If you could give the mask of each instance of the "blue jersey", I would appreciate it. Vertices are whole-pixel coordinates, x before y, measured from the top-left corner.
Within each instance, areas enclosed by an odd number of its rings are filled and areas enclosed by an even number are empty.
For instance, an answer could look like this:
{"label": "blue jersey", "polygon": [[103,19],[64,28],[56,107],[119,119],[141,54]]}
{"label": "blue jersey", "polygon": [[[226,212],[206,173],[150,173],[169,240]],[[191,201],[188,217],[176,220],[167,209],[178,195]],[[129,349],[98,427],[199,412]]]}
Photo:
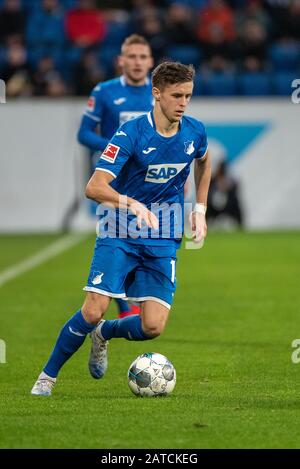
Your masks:
{"label": "blue jersey", "polygon": [[108,209],[104,218],[109,237],[113,230],[113,222],[107,227],[108,217],[115,217],[117,237],[125,237],[125,231],[130,231],[130,224],[132,228],[132,236],[127,239],[146,244],[159,243],[164,244],[165,240],[178,240],[182,237],[183,229],[183,219],[184,185],[190,171],[190,166],[194,159],[203,159],[207,151],[207,139],[204,125],[199,121],[191,117],[183,116],[180,123],[179,131],[173,137],[165,137],[159,134],[156,130],[152,111],[147,114],[132,120],[122,125],[115,134],[101,155],[95,169],[109,172],[114,178],[110,185],[119,193],[131,197],[144,204],[159,217],[159,230],[148,229],[146,226],[136,234],[135,226],[131,221],[136,218],[131,214],[128,218],[123,217],[122,211]]}
{"label": "blue jersey", "polygon": [[[129,120],[147,112],[152,108],[152,93],[150,80],[147,77],[145,85],[139,86],[132,86],[126,83],[124,76],[117,78],[98,84],[93,90],[89,98],[87,106],[84,113],[78,135],[78,141],[93,151],[102,151],[106,146],[109,141],[120,125]],[[101,135],[98,135],[95,130],[99,124],[101,128]]]}

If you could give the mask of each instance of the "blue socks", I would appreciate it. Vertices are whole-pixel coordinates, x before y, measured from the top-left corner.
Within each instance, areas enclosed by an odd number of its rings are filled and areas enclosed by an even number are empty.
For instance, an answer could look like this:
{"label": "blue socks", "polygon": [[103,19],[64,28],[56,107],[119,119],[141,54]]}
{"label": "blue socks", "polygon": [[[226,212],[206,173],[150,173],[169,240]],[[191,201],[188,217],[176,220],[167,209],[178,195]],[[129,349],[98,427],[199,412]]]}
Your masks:
{"label": "blue socks", "polygon": [[119,312],[120,313],[124,313],[129,312],[131,311],[131,307],[128,301],[119,298],[115,298],[115,300],[118,306]]}
{"label": "blue socks", "polygon": [[105,340],[109,340],[113,338],[124,338],[128,340],[138,341],[149,340],[153,337],[148,336],[143,332],[141,324],[141,318],[138,314],[121,319],[111,320],[106,320],[103,324],[101,328],[101,335]]}
{"label": "blue socks", "polygon": [[63,365],[78,349],[83,343],[87,334],[91,332],[95,327],[95,326],[87,322],[84,318],[80,309],[63,327],[61,331],[51,355],[43,371],[52,378],[56,378],[60,369]]}
{"label": "blue socks", "polygon": [[[61,331],[51,355],[43,370],[46,374],[52,378],[56,378],[61,368],[64,364],[79,348],[83,343],[87,335],[96,327],[88,322],[84,319],[80,309],[63,327]],[[105,340],[116,338],[124,338],[128,340],[139,341],[149,340],[153,338],[148,336],[143,332],[141,324],[141,318],[138,314],[121,319],[111,320],[106,320],[103,324],[101,330],[101,334]]]}

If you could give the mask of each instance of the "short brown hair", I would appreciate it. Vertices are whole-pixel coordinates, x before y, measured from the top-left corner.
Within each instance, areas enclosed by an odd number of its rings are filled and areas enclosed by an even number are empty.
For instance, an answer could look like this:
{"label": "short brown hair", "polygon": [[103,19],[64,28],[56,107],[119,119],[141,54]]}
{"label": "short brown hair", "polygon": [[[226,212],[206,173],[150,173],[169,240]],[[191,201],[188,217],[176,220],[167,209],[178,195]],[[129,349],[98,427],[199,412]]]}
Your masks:
{"label": "short brown hair", "polygon": [[121,48],[121,52],[123,55],[125,47],[135,44],[139,44],[144,45],[149,47],[150,52],[151,52],[151,48],[149,43],[144,37],[137,34],[132,34],[126,38],[122,44]]}
{"label": "short brown hair", "polygon": [[193,81],[195,73],[194,65],[185,65],[179,62],[163,62],[154,69],[152,73],[152,85],[160,89],[164,89],[165,85],[172,84],[183,83]]}

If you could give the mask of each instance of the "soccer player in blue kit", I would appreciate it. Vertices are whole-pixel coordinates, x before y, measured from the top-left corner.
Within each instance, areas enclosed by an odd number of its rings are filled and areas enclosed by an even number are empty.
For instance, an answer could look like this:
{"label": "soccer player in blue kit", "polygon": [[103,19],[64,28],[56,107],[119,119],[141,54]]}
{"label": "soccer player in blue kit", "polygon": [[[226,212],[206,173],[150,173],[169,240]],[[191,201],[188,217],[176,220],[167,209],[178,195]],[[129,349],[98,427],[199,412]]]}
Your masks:
{"label": "soccer player in blue kit", "polygon": [[[63,326],[53,351],[30,393],[37,395],[50,396],[60,368],[77,350],[83,343],[87,334],[91,333],[92,343],[89,365],[90,374],[96,379],[104,377],[107,367],[107,347],[109,339],[120,338],[136,341],[146,341],[159,336],[165,328],[176,287],[175,265],[177,249],[180,245],[182,235],[178,231],[183,203],[183,187],[190,170],[190,166],[194,161],[196,203],[190,219],[195,243],[200,242],[205,238],[207,229],[205,218],[207,197],[211,174],[210,158],[208,153],[206,132],[202,122],[183,114],[192,95],[194,72],[193,67],[174,62],[163,62],[152,72],[152,90],[155,101],[154,109],[146,114],[123,124],[110,141],[99,159],[96,170],[87,185],[86,196],[106,206],[103,214],[87,284],[84,289],[87,293],[83,306]],[[111,300],[116,297],[127,297],[141,301],[141,314],[113,320],[102,320]],[[173,208],[169,226],[165,226],[164,212],[168,207]],[[154,213],[158,206],[163,210]]]}
{"label": "soccer player in blue kit", "polygon": [[[96,157],[103,151],[114,134],[123,123],[147,112],[152,109],[153,103],[151,80],[148,77],[149,70],[153,67],[153,62],[151,50],[149,43],[140,35],[133,34],[125,39],[121,47],[121,54],[118,59],[123,73],[122,76],[99,84],[94,88],[88,100],[88,104],[85,110],[78,133],[78,141],[90,149]],[[119,317],[125,317],[131,314],[135,314],[140,312],[139,306],[133,303],[129,303],[121,298],[116,298],[119,311]],[[96,132],[100,125],[101,130],[100,134]]]}

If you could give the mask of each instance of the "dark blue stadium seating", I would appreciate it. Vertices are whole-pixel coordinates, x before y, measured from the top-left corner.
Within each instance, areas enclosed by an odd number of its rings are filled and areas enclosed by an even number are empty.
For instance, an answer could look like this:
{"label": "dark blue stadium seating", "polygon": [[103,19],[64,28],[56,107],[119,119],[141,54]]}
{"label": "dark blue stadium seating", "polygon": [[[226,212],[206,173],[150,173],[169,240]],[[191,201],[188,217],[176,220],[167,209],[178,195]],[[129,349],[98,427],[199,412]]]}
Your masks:
{"label": "dark blue stadium seating", "polygon": [[99,54],[98,56],[101,67],[106,73],[107,75],[112,76],[114,75],[114,61],[119,54],[120,52],[120,46],[109,46],[101,45],[99,48]]}
{"label": "dark blue stadium seating", "polygon": [[201,50],[199,47],[191,45],[173,45],[168,47],[166,52],[168,57],[172,58],[172,60],[180,62],[187,65],[192,63],[195,67],[199,67],[203,55]]}
{"label": "dark blue stadium seating", "polygon": [[200,96],[204,95],[205,91],[204,88],[204,84],[202,76],[200,73],[196,73],[195,76],[194,80],[194,84],[193,95],[196,96]]}
{"label": "dark blue stadium seating", "polygon": [[275,70],[282,71],[296,71],[300,66],[300,48],[299,44],[293,43],[278,43],[271,46],[269,50],[269,58]]}
{"label": "dark blue stadium seating", "polygon": [[128,24],[126,23],[109,21],[107,26],[108,26],[107,32],[103,42],[102,41],[102,45],[107,46],[112,46],[120,48],[120,44],[122,44],[126,37],[130,34],[130,30]]}
{"label": "dark blue stadium seating", "polygon": [[293,90],[291,86],[292,82],[296,78],[295,73],[289,72],[276,72],[278,73],[273,74],[272,79],[273,94],[275,94],[281,96],[291,96]]}
{"label": "dark blue stadium seating", "polygon": [[238,84],[239,94],[247,96],[267,96],[272,94],[271,82],[269,74],[264,72],[258,72],[254,73],[243,73],[239,75],[238,80]]}
{"label": "dark blue stadium seating", "polygon": [[29,15],[27,23],[26,32],[26,41],[29,47],[40,45],[44,46],[61,47],[65,44],[65,40],[63,18],[62,16],[55,16],[47,15],[43,12],[38,10],[31,15]]}
{"label": "dark blue stadium seating", "polygon": [[204,79],[204,93],[209,96],[232,96],[236,95],[237,91],[237,87],[236,76],[234,73],[229,72],[227,73],[210,73],[209,76]]}
{"label": "dark blue stadium seating", "polygon": [[[284,39],[270,45],[268,49],[266,71],[253,73],[228,72],[216,73],[210,71],[205,74],[199,72],[204,56],[202,49],[198,44],[174,44],[168,47],[165,52],[169,59],[187,64],[193,64],[196,69],[194,96],[232,96],[236,95],[253,96],[267,96],[271,95],[290,96],[292,92],[291,84],[294,78],[300,77],[300,42]],[[56,15],[49,15],[41,10],[42,0],[22,0],[22,5],[26,15],[25,46],[28,52],[29,63],[35,69],[42,57],[48,56],[52,57],[56,67],[62,74],[66,81],[71,84],[74,79],[74,71],[81,57],[83,50],[70,44],[65,36],[64,27],[64,14],[68,9],[75,8],[78,4],[77,0],[59,0],[59,8]],[[126,21],[126,13],[108,22],[107,33],[103,41],[96,51],[99,62],[107,79],[115,75],[115,61],[120,51],[121,44],[128,35],[132,33],[130,21]],[[207,4],[209,0],[166,0],[163,4],[181,3],[193,9],[197,15],[199,9]],[[7,52],[3,43],[0,47],[0,70],[5,67],[7,59]],[[244,8],[248,0],[231,0],[230,3],[235,10],[239,7]],[[0,9],[3,5],[5,0],[0,0]],[[235,64],[238,70],[239,64]]]}

